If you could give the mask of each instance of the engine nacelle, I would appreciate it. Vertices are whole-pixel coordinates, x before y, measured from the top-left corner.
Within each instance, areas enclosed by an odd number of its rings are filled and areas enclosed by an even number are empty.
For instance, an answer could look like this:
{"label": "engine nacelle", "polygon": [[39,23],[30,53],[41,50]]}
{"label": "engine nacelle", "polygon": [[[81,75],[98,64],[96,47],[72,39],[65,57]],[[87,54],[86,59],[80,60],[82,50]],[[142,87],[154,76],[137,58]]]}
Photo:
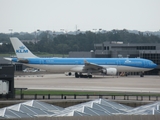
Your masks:
{"label": "engine nacelle", "polygon": [[73,74],[70,72],[67,74],[70,76]]}
{"label": "engine nacelle", "polygon": [[117,73],[117,69],[115,68],[108,68],[106,69],[102,69],[102,73],[105,73],[107,75],[116,75]]}
{"label": "engine nacelle", "polygon": [[68,76],[74,76],[74,73],[72,72],[65,72],[65,75]]}
{"label": "engine nacelle", "polygon": [[107,74],[107,70],[106,69],[102,69],[102,73],[103,73]]}

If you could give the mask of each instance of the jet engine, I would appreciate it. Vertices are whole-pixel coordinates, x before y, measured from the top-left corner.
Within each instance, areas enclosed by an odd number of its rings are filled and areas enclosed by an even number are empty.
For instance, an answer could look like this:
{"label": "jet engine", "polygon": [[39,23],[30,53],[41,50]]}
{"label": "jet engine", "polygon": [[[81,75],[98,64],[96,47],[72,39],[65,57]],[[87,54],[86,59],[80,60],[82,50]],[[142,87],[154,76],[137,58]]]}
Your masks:
{"label": "jet engine", "polygon": [[108,68],[106,69],[102,69],[102,73],[106,74],[107,75],[116,75],[117,73],[117,69],[115,68]]}
{"label": "jet engine", "polygon": [[72,72],[65,72],[65,75],[68,76],[73,76],[75,74]]}
{"label": "jet engine", "polygon": [[73,74],[70,72],[67,74],[70,76]]}

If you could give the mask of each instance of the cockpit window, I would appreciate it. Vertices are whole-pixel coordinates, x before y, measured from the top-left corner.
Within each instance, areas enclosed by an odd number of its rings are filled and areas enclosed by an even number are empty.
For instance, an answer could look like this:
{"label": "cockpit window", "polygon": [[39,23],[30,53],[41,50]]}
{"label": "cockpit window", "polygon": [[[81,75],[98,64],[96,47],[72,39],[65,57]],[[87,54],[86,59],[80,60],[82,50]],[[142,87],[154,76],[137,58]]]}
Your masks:
{"label": "cockpit window", "polygon": [[150,63],[150,64],[154,64],[151,60]]}

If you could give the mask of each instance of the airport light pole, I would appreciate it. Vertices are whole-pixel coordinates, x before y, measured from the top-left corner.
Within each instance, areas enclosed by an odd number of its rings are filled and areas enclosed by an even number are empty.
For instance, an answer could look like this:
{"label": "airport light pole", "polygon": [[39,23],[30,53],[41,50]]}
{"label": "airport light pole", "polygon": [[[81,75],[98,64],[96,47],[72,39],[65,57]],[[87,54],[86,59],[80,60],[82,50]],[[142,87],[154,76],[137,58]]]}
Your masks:
{"label": "airport light pole", "polygon": [[49,40],[49,30],[46,31],[47,35],[47,40]]}
{"label": "airport light pole", "polygon": [[93,40],[93,47],[94,45],[96,41],[96,35],[97,29],[93,29],[95,34],[95,42]]}
{"label": "airport light pole", "polygon": [[53,29],[53,41],[54,39],[54,38],[56,35],[55,31]]}
{"label": "airport light pole", "polygon": [[103,30],[100,28],[99,31],[99,33]]}
{"label": "airport light pole", "polygon": [[80,29],[77,29],[77,24],[76,27],[76,36],[78,31],[79,33]]}
{"label": "airport light pole", "polygon": [[37,41],[35,42],[38,42],[38,32],[41,30],[37,29],[36,38]]}
{"label": "airport light pole", "polygon": [[[53,37],[53,42],[54,44],[54,39],[56,36],[55,30],[53,30],[53,35],[52,33]],[[53,49],[53,58],[54,56],[54,47]]]}
{"label": "airport light pole", "polygon": [[38,33],[36,33],[40,31],[38,28],[35,32],[35,44],[34,42],[35,46],[35,49],[36,47],[35,51],[38,52],[38,45],[37,47],[38,39]]}
{"label": "airport light pole", "polygon": [[61,32],[64,33],[64,29],[60,29]]}
{"label": "airport light pole", "polygon": [[[62,49],[63,59],[64,57],[64,48],[62,48]],[[61,30],[64,34],[64,29],[60,29],[60,32]]]}
{"label": "airport light pole", "polygon": [[77,33],[81,30],[79,29],[77,30],[76,31],[76,36],[77,34]]}
{"label": "airport light pole", "polygon": [[[100,28],[98,32],[98,37],[97,35],[98,41],[96,41],[100,43],[100,38],[102,29]],[[103,47],[103,49],[104,49],[104,48]]]}
{"label": "airport light pole", "polygon": [[77,24],[76,26],[76,30],[75,33],[76,31],[75,38],[76,40],[77,38],[77,32],[81,31],[79,30],[81,29],[77,29]]}
{"label": "airport light pole", "polygon": [[12,33],[13,29],[9,29],[10,32],[11,30],[11,36],[12,38]]}
{"label": "airport light pole", "polygon": [[97,29],[93,29],[93,30],[96,34]]}
{"label": "airport light pole", "polygon": [[60,29],[61,32],[65,33],[65,34],[67,38],[67,30],[63,29]]}
{"label": "airport light pole", "polygon": [[[81,31],[80,30],[79,28],[77,31],[77,25],[76,27],[76,33],[75,38],[77,41],[77,32]],[[77,47],[77,52],[78,50],[78,45]]]}

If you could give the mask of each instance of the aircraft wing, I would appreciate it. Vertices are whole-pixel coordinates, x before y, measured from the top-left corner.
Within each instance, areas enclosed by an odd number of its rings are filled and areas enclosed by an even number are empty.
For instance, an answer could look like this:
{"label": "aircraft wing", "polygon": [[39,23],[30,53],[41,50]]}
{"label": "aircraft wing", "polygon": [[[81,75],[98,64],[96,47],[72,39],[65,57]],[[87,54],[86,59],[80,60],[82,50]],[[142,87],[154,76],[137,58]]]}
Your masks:
{"label": "aircraft wing", "polygon": [[93,70],[99,70],[103,69],[103,67],[93,63],[91,63],[85,60],[85,62],[84,60],[85,66],[82,68],[85,70],[90,70],[88,69]]}
{"label": "aircraft wing", "polygon": [[102,66],[92,63],[90,63],[85,60],[84,59],[84,64],[83,71],[90,72],[92,73],[93,71],[96,72],[100,72],[107,75],[116,75],[117,73],[117,69],[115,68],[105,68]]}

